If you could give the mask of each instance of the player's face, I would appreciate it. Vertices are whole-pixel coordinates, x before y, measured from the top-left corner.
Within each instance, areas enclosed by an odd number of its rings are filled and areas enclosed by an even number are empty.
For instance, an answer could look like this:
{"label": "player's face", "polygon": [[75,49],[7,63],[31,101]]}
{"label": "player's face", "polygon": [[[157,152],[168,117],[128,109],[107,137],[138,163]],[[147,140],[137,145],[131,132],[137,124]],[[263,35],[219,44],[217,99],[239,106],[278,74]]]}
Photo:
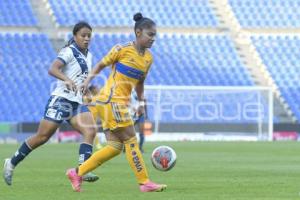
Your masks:
{"label": "player's face", "polygon": [[83,28],[82,28],[78,31],[74,37],[75,40],[78,46],[82,49],[87,49],[89,45],[91,39],[92,33],[93,32],[89,29],[85,27]]}
{"label": "player's face", "polygon": [[139,38],[140,45],[146,48],[151,48],[151,47],[153,44],[155,40],[156,32],[156,26],[152,26],[151,28],[146,28],[142,30],[141,35]]}

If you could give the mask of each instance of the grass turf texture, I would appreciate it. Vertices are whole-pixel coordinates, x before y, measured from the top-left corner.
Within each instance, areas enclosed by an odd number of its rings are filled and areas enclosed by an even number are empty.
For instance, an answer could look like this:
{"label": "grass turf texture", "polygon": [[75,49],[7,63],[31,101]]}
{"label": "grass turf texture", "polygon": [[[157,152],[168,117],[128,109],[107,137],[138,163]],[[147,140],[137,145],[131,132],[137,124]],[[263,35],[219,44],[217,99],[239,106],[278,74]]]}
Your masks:
{"label": "grass turf texture", "polygon": [[[76,165],[78,157],[78,144],[48,144],[35,151],[19,165],[14,174],[13,183],[11,187],[6,186],[3,180],[0,181],[0,200],[52,200],[79,199],[86,200],[97,199],[114,200],[118,199],[125,200],[135,200],[139,199],[148,200],[215,200],[223,199],[234,200],[287,200],[300,199],[300,143],[292,142],[204,142],[166,142],[162,143],[146,143],[144,158],[151,177],[154,181],[169,185],[164,193],[143,193],[139,192],[136,182],[124,154],[106,163],[94,172],[100,176],[100,181],[93,183],[84,183],[82,193],[74,193],[65,175],[66,169]],[[178,157],[176,166],[170,172],[161,172],[154,169],[150,162],[151,151],[158,145],[168,145],[174,148]],[[17,145],[6,145],[0,144],[0,157],[1,161],[15,152]]]}

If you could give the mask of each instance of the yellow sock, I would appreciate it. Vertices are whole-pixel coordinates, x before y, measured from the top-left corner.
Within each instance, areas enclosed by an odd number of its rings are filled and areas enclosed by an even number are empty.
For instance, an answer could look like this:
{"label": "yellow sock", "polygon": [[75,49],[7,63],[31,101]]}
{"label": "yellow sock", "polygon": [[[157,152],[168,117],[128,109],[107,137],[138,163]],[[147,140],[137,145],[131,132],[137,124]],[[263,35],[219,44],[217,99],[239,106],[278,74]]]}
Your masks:
{"label": "yellow sock", "polygon": [[141,152],[140,152],[136,137],[134,137],[124,142],[125,146],[126,156],[129,163],[132,169],[133,170],[139,184],[143,184],[148,181],[149,181],[149,179],[147,171]]}
{"label": "yellow sock", "polygon": [[78,167],[78,175],[81,176],[82,176],[89,172],[93,170],[105,162],[116,156],[120,153],[123,148],[123,144],[119,142],[112,141],[108,141],[107,145],[93,154],[92,156]]}

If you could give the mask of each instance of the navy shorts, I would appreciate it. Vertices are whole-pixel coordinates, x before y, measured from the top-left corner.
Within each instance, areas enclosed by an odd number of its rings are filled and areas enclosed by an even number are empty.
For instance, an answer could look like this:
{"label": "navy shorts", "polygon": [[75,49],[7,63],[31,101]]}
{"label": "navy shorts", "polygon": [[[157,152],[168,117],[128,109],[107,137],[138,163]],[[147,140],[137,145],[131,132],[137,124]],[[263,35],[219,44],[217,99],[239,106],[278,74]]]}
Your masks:
{"label": "navy shorts", "polygon": [[140,116],[134,121],[136,123],[134,124],[140,123],[144,123],[145,121],[145,115],[144,114]]}
{"label": "navy shorts", "polygon": [[80,104],[76,102],[70,101],[69,100],[62,97],[56,96],[51,96],[45,108],[44,117],[44,119],[58,123],[62,123],[65,120],[69,122],[70,119],[80,113],[89,112],[90,112],[87,106],[85,105]]}

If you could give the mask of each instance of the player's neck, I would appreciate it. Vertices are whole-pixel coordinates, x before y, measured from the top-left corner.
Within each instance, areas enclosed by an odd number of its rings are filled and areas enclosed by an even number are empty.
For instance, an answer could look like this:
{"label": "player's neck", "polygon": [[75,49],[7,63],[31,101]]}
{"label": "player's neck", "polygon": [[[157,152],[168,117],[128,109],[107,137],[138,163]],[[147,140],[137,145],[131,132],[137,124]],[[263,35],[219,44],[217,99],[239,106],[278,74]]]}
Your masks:
{"label": "player's neck", "polygon": [[88,49],[84,49],[80,48],[80,46],[75,42],[74,41],[74,45],[83,55],[87,56]]}
{"label": "player's neck", "polygon": [[133,43],[134,48],[137,50],[137,51],[139,55],[144,56],[146,49],[145,48],[140,46],[140,44],[139,46],[135,40]]}

